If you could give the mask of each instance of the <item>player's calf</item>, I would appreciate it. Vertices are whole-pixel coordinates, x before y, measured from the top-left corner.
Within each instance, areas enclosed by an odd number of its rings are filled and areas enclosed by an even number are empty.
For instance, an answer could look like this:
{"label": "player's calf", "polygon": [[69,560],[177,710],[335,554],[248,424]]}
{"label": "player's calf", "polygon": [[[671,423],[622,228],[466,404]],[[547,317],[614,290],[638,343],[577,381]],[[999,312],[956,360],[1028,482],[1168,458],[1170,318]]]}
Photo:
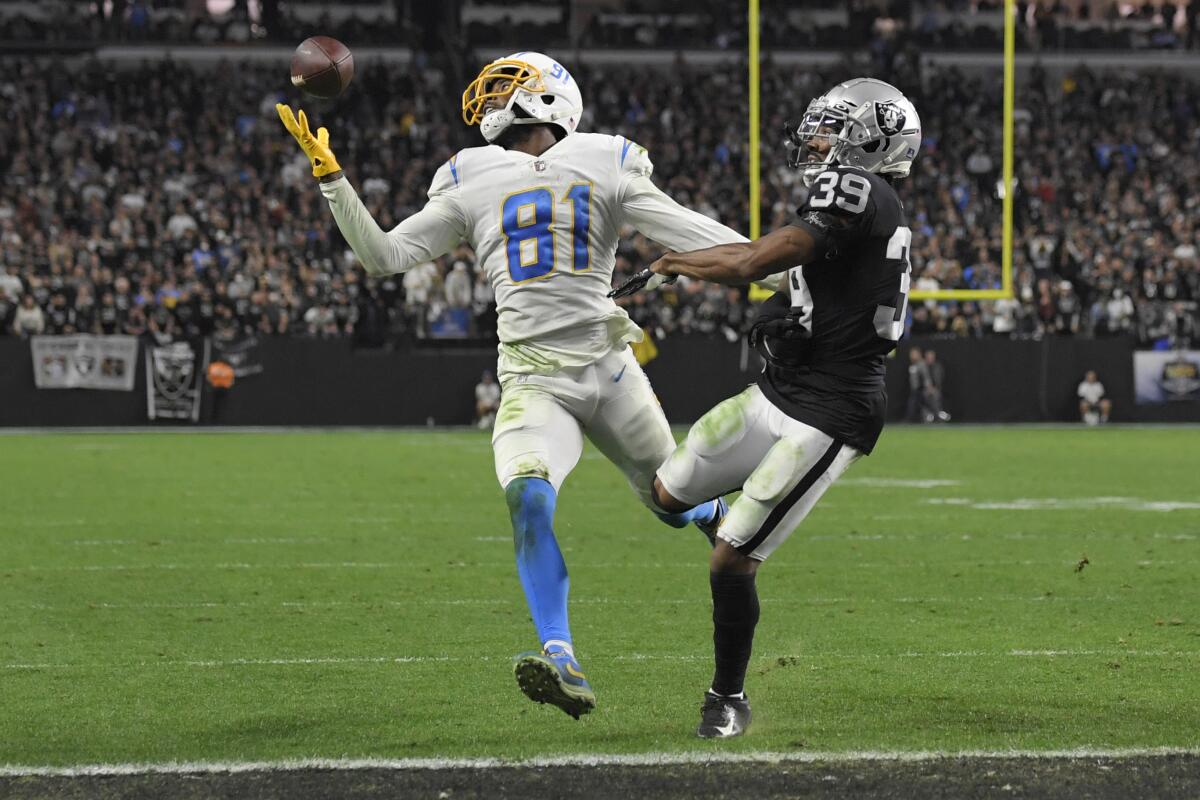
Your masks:
{"label": "player's calf", "polygon": [[532,477],[518,477],[509,482],[505,492],[512,524],[517,571],[542,645],[555,641],[572,644],[567,611],[569,578],[564,560],[553,530],[553,519],[556,507],[557,495],[552,485],[544,479]]}

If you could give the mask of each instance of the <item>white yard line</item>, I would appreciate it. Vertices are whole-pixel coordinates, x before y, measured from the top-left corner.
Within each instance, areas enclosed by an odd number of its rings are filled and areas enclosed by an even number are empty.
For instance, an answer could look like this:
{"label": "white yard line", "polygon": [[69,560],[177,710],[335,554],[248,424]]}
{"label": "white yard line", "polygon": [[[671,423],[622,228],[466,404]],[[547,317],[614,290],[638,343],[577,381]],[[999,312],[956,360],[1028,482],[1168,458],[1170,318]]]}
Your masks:
{"label": "white yard line", "polygon": [[[1049,542],[1060,542],[1064,539],[1075,538],[1085,543],[1095,541],[1126,541],[1149,537],[1153,539],[1187,541],[1200,539],[1200,535],[1177,532],[1135,532],[1108,534],[1098,534],[1093,531],[1069,531],[1060,533],[985,532],[967,533],[938,532],[930,533],[863,533],[853,532],[830,534],[816,534],[804,536],[803,541],[966,541],[997,539]],[[254,537],[213,540],[201,538],[148,537],[139,539],[117,538],[73,539],[62,543],[74,546],[139,546],[235,544],[289,545],[294,544],[329,544],[336,540],[326,537]],[[512,535],[489,535],[472,537],[474,542],[512,544]],[[900,519],[918,519],[920,514],[873,516],[872,521]],[[343,522],[366,524],[363,520],[348,519]],[[394,523],[394,520],[371,522],[370,524]],[[641,541],[643,537],[630,537],[630,541]],[[388,533],[389,538],[394,538],[394,534]]]}
{"label": "white yard line", "polygon": [[[191,570],[290,570],[313,569],[369,569],[373,570],[400,569],[410,570],[415,566],[410,563],[335,562],[269,563],[258,564],[234,562],[230,563],[195,563],[123,564],[101,565],[30,565],[0,568],[3,574],[38,572],[92,572],[158,570],[168,571]],[[849,561],[846,565],[860,569],[964,569],[1021,566],[1076,566],[1075,560],[1041,559],[1005,560],[960,560],[949,561]],[[571,565],[573,569],[683,569],[702,570],[706,568],[705,560],[678,562],[653,562],[633,560],[627,562],[576,562]],[[498,562],[475,562],[455,561],[440,566],[451,569],[510,569],[513,563],[507,560]],[[1157,559],[1137,561],[1135,566],[1197,566],[1200,560]],[[811,562],[778,562],[773,569],[802,568],[811,568]]]}
{"label": "white yard line", "polygon": [[[520,598],[416,598],[410,599],[282,601],[275,603],[232,601],[189,601],[122,603],[83,600],[67,604],[25,603],[0,603],[0,609],[55,611],[190,609],[230,608],[289,609],[353,608],[431,606],[504,606],[523,607]],[[989,596],[864,597],[762,597],[760,603],[778,605],[810,605],[814,606],[845,605],[999,603],[1050,603],[1067,602],[1090,603],[1125,603],[1129,598],[1118,595],[1089,595],[1083,596],[1061,595],[993,595]],[[689,598],[657,598],[649,599],[594,597],[572,598],[570,602],[576,605],[691,605],[706,607],[708,597],[697,596]]]}
{"label": "white yard line", "polygon": [[485,770],[508,767],[577,767],[608,766],[629,767],[726,763],[754,763],[785,764],[877,762],[921,762],[951,759],[1047,760],[1052,759],[1124,759],[1140,757],[1200,756],[1200,746],[1112,748],[1096,746],[1054,750],[881,751],[849,751],[786,753],[733,753],[716,751],[544,756],[526,759],[481,758],[335,759],[320,758],[253,762],[189,762],[100,764],[69,766],[35,766],[13,765],[0,766],[0,777],[78,777],[159,774],[221,774],[318,770],[356,771],[367,770],[439,770],[462,769]]}
{"label": "white yard line", "polygon": [[[442,655],[402,655],[394,656],[264,658],[260,659],[240,658],[221,660],[166,660],[102,663],[0,663],[0,669],[16,671],[94,669],[127,670],[170,667],[189,668],[215,668],[336,665],[509,662],[512,657],[496,655],[452,656]],[[755,657],[755,661],[799,663],[828,660],[849,661],[888,661],[900,659],[1057,658],[1098,657],[1169,658],[1200,658],[1200,651],[1112,649],[1044,650],[1015,649],[1004,651],[988,651],[978,650],[937,652],[863,653],[816,652],[805,655],[764,655]],[[661,654],[632,653],[619,655],[595,655],[586,657],[588,662],[679,662],[710,661],[711,654]]]}
{"label": "white yard line", "polygon": [[922,504],[969,508],[974,510],[997,511],[1097,511],[1117,510],[1143,512],[1200,511],[1200,503],[1192,500],[1147,500],[1142,498],[1111,496],[1092,497],[1046,498],[1022,498],[1000,501],[977,500],[961,497],[934,497],[921,500]]}
{"label": "white yard line", "polygon": [[860,477],[856,478],[844,478],[833,485],[837,487],[892,488],[933,489],[961,485],[963,481],[950,479],[923,479],[901,478],[871,477]]}

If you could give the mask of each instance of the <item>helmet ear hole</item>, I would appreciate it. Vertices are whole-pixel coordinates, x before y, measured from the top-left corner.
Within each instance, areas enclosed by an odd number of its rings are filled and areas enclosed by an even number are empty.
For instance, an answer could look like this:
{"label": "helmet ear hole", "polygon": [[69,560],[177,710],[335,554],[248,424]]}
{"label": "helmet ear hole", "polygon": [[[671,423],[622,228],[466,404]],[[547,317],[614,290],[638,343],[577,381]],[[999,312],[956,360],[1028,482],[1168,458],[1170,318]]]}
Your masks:
{"label": "helmet ear hole", "polygon": [[542,95],[541,98],[542,102],[546,105],[552,105],[555,101],[555,97],[547,95]]}
{"label": "helmet ear hole", "polygon": [[890,141],[890,137],[885,137],[885,138],[875,140],[863,145],[861,149],[865,152],[872,153],[876,152],[882,148],[882,149],[886,150]]}

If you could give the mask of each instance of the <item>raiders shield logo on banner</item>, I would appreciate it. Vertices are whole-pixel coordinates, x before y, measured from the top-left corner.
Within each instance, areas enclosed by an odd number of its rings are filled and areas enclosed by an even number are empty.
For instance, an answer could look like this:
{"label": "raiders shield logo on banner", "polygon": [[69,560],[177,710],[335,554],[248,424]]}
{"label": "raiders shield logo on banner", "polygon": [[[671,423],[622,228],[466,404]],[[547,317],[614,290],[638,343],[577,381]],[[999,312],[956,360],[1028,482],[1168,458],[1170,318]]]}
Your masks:
{"label": "raiders shield logo on banner", "polygon": [[146,347],[147,407],[149,419],[187,419],[198,422],[203,382],[201,378],[206,372],[210,357],[210,342],[206,339],[196,341],[203,347],[195,347],[190,341],[182,340],[166,345]]}
{"label": "raiders shield logo on banner", "polygon": [[897,103],[891,102],[887,103],[876,103],[875,107],[877,123],[880,130],[885,136],[892,136],[898,134],[905,124],[906,118],[905,113]]}

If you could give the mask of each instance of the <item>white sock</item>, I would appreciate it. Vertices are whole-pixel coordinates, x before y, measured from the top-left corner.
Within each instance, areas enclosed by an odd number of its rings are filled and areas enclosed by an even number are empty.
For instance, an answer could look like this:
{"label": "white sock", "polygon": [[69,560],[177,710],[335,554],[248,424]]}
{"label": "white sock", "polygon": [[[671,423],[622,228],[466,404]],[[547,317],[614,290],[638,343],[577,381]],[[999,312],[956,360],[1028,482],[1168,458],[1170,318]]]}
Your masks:
{"label": "white sock", "polygon": [[736,694],[730,695],[725,695],[718,693],[710,686],[709,693],[722,698],[742,700],[746,697],[744,690]]}
{"label": "white sock", "polygon": [[572,645],[566,641],[558,640],[549,640],[543,643],[543,651],[549,651],[552,646],[565,652],[573,659],[575,658]]}

